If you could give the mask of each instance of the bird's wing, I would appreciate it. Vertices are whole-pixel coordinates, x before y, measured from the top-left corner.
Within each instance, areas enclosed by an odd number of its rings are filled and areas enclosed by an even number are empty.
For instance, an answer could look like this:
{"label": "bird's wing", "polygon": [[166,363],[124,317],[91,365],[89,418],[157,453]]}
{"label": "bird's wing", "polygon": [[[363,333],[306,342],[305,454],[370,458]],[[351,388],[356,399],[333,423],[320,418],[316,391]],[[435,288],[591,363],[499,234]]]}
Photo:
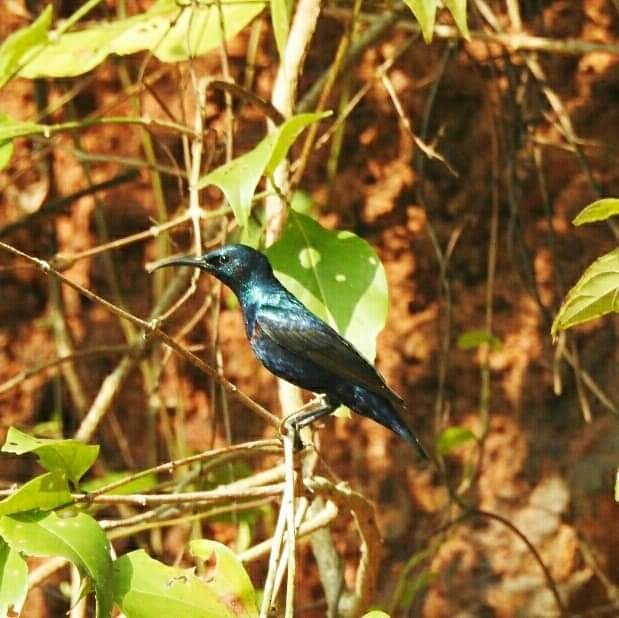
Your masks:
{"label": "bird's wing", "polygon": [[404,406],[402,399],[387,386],[384,380],[377,371],[352,345],[332,328],[300,304],[292,310],[272,305],[264,305],[256,312],[256,324],[273,342],[292,353],[313,362],[343,380],[358,384],[387,399],[398,409]]}

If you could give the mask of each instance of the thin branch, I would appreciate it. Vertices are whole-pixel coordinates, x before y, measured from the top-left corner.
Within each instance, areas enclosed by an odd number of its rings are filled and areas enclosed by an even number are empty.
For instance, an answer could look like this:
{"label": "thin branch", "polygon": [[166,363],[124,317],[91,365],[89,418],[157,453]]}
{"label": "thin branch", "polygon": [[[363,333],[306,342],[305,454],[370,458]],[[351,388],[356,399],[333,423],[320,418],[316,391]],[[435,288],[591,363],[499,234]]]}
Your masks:
{"label": "thin branch", "polygon": [[279,419],[265,409],[227,380],[219,375],[217,371],[188,350],[159,328],[157,319],[146,321],[118,307],[54,269],[49,262],[29,255],[1,241],[0,247],[8,252],[25,259],[36,266],[45,273],[53,275],[63,282],[91,300],[103,306],[116,315],[142,328],[146,338],[154,335],[180,355],[202,371],[220,382],[229,394],[236,398],[249,409],[270,422],[273,426],[279,426]]}

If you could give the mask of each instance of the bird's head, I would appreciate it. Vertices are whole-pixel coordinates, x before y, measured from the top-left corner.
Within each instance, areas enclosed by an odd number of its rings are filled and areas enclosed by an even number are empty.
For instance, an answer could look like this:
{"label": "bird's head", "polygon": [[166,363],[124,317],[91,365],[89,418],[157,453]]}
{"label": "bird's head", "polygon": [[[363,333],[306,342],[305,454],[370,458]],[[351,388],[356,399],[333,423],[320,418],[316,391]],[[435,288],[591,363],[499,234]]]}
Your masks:
{"label": "bird's head", "polygon": [[151,272],[161,267],[174,266],[188,266],[200,269],[209,273],[230,287],[237,293],[243,283],[257,276],[272,274],[272,270],[267,258],[260,252],[248,246],[240,244],[229,244],[198,257],[189,256],[172,258],[159,261],[152,267]]}

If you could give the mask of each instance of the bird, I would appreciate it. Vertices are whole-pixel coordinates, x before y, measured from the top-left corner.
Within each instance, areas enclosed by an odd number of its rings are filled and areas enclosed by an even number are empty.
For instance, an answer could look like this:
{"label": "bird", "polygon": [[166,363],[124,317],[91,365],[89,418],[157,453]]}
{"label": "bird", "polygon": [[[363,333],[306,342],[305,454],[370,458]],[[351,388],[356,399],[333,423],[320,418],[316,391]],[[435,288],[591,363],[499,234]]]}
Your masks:
{"label": "bird", "polygon": [[241,244],[227,244],[200,256],[173,257],[158,261],[150,270],[173,266],[189,266],[209,273],[230,288],[238,299],[249,344],[258,360],[274,375],[306,390],[321,394],[323,404],[299,415],[293,426],[297,430],[332,412],[343,404],[355,412],[385,426],[413,446],[421,459],[429,459],[421,443],[402,418],[405,408],[403,400],[388,387],[384,379],[370,362],[347,340],[328,324],[313,313],[277,279],[266,255],[251,247]]}

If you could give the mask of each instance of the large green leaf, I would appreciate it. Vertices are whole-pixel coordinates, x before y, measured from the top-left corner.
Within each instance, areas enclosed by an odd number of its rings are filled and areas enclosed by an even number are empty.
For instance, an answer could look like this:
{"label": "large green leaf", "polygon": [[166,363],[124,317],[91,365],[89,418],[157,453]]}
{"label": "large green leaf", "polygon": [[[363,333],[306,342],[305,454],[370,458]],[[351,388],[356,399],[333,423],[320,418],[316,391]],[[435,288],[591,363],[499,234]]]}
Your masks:
{"label": "large green leaf", "polygon": [[375,357],[377,335],[384,327],[388,309],[388,290],[384,269],[376,254],[367,242],[351,232],[327,230],[311,218],[291,210],[283,232],[279,240],[266,251],[281,283],[300,299],[308,308],[331,324],[344,336],[372,363]]}
{"label": "large green leaf", "polygon": [[432,40],[437,8],[437,0],[404,0],[406,5],[410,8],[421,27],[423,38],[426,43],[430,43]]}
{"label": "large green leaf", "polygon": [[120,607],[127,618],[151,618],[155,616],[194,618],[232,618],[239,616],[219,599],[217,594],[202,580],[195,575],[192,570],[168,566],[151,558],[141,549],[122,556],[113,563],[113,593],[116,604]]}
{"label": "large green leaf", "polygon": [[574,219],[572,223],[577,226],[584,224],[608,219],[609,217],[619,215],[619,198],[605,198],[596,201],[590,204],[581,211]]}
{"label": "large green leaf", "polygon": [[259,143],[255,148],[243,155],[217,168],[200,179],[198,187],[203,188],[209,185],[214,185],[219,187],[225,195],[239,224],[244,227],[248,221],[253,195],[260,179],[264,174],[271,175],[276,168],[286,155],[289,149],[304,128],[330,114],[326,112],[301,114],[288,119]]}
{"label": "large green leaf", "polygon": [[[68,77],[82,74],[94,68],[110,54],[126,55],[145,50],[152,52],[162,62],[180,61],[203,54],[221,45],[222,37],[218,3],[180,3],[176,0],[159,0],[146,13],[106,23],[101,23],[78,32],[69,32],[61,35],[51,42],[32,49],[28,56],[29,61],[19,73],[25,77]],[[261,12],[266,2],[257,1],[221,0],[221,11],[226,39],[233,37]]]}
{"label": "large green leaf", "polygon": [[27,593],[28,585],[28,570],[25,562],[18,552],[10,548],[7,543],[0,538],[0,618],[6,618],[9,614],[9,609],[11,616],[19,615]]}
{"label": "large green leaf", "polygon": [[84,512],[70,517],[60,517],[54,512],[46,514],[26,513],[0,517],[0,535],[14,551],[29,555],[40,556],[59,556],[68,559],[76,566],[82,575],[87,577],[94,587],[96,597],[98,618],[108,618],[112,607],[112,563],[109,543],[103,531],[95,520]]}
{"label": "large green leaf", "polygon": [[557,332],[612,312],[619,312],[619,247],[609,253],[599,258],[588,267],[579,280],[569,292],[553,322],[551,332],[554,338]]}
{"label": "large green leaf", "polygon": [[466,39],[470,38],[467,22],[467,0],[443,0],[446,7],[450,12],[457,26],[461,33]]}
{"label": "large green leaf", "polygon": [[4,86],[19,70],[24,64],[26,57],[32,49],[41,45],[47,42],[48,31],[52,21],[53,11],[50,3],[32,24],[15,32],[4,41],[0,47],[0,88]]}
{"label": "large green leaf", "polygon": [[48,439],[36,438],[11,427],[8,432],[2,451],[18,454],[31,453],[38,455],[40,465],[50,471],[59,470],[64,472],[69,479],[76,485],[85,472],[90,468],[98,456],[99,450],[99,445],[88,445],[74,439]]}
{"label": "large green leaf", "polygon": [[66,505],[71,502],[71,495],[68,487],[66,474],[60,470],[56,470],[38,476],[21,486],[17,491],[0,502],[0,516],[38,509],[45,510],[50,510],[62,505]]}
{"label": "large green leaf", "polygon": [[251,581],[243,566],[236,556],[227,546],[212,540],[204,539],[190,541],[190,550],[193,555],[209,563],[210,567],[207,580],[207,584],[223,603],[228,606],[235,616],[247,618],[258,617],[256,594]]}

